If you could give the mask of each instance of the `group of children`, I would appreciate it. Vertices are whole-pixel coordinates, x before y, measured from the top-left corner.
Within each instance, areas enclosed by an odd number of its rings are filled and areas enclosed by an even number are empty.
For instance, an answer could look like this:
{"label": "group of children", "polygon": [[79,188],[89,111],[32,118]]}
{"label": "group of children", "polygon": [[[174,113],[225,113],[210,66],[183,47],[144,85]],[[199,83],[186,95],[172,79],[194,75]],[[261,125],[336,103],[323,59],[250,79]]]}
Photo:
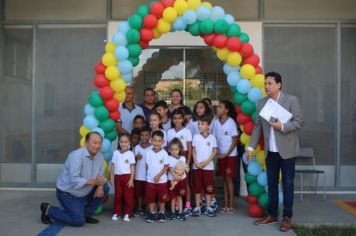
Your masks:
{"label": "group of children", "polygon": [[[234,187],[232,179],[236,174],[238,133],[234,105],[229,101],[220,101],[215,119],[211,110],[211,103],[208,99],[199,101],[195,104],[193,113],[186,107],[178,108],[170,114],[167,103],[163,101],[159,101],[155,104],[155,108],[149,116],[149,127],[147,127],[144,117],[136,116],[133,122],[134,126],[131,135],[121,134],[119,138],[118,149],[114,153],[111,162],[111,182],[115,187],[114,213],[111,220],[117,220],[123,215],[123,221],[130,221],[130,217],[134,215],[134,208],[136,209],[135,214],[143,216],[147,210],[146,221],[150,223],[156,221],[165,222],[167,207],[170,220],[177,219],[183,221],[190,215],[197,216],[205,214],[211,217],[216,216],[217,204],[214,196],[215,190],[215,171],[213,159],[217,156],[220,175],[223,177],[225,206],[222,211],[229,213],[234,212]],[[191,203],[191,189],[194,194],[195,200],[194,209]]]}

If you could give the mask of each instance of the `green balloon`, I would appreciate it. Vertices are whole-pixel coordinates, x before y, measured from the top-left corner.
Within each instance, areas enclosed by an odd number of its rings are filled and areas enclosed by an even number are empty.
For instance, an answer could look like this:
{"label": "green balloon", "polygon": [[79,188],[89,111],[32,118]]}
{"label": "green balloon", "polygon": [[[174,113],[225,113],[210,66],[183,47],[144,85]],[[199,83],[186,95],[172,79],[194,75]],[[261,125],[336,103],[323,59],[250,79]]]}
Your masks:
{"label": "green balloon", "polygon": [[248,43],[249,41],[249,36],[245,33],[241,33],[240,36],[239,36],[242,43]]}
{"label": "green balloon", "polygon": [[96,118],[101,122],[107,120],[109,116],[109,112],[105,106],[100,106],[95,109],[95,113],[94,113]]}
{"label": "green balloon", "polygon": [[265,191],[264,192],[264,187],[260,185],[257,183],[253,183],[248,187],[248,191],[251,196],[257,197],[264,193]]}
{"label": "green balloon", "polygon": [[242,112],[246,115],[251,115],[255,112],[256,108],[256,107],[255,103],[248,100],[246,100],[241,104],[241,108]]}
{"label": "green balloon", "polygon": [[137,66],[139,63],[139,57],[129,57],[128,60],[132,63],[133,67]]}
{"label": "green balloon", "polygon": [[133,43],[138,43],[140,39],[140,32],[138,30],[134,29],[130,29],[126,34],[126,36],[128,43],[135,44]]}
{"label": "green balloon", "polygon": [[116,130],[109,132],[105,132],[105,138],[111,141],[111,142],[115,140],[117,138],[118,134]]}
{"label": "green balloon", "polygon": [[224,34],[228,31],[229,27],[228,22],[227,24],[226,20],[222,19],[218,19],[214,24],[214,31],[218,34]]}
{"label": "green balloon", "polygon": [[214,24],[212,20],[210,19],[206,19],[200,22],[200,29],[201,33],[206,34],[211,34],[214,30]]}
{"label": "green balloon", "polygon": [[255,123],[257,116],[257,112],[255,111],[251,116],[252,121],[254,121]]}
{"label": "green balloon", "polygon": [[[238,104],[240,105],[245,101],[247,100],[247,96],[246,94],[242,94],[238,92],[235,92],[233,96],[233,102],[234,104]],[[234,86],[235,88],[237,87],[235,86]]]}
{"label": "green balloon", "polygon": [[237,90],[236,86],[230,86],[230,89],[233,95],[234,94],[238,91]]}
{"label": "green balloon", "polygon": [[257,181],[257,176],[254,176],[248,173],[246,173],[244,178],[247,184],[249,184],[256,183]]}
{"label": "green balloon", "polygon": [[107,132],[109,133],[115,130],[115,122],[111,119],[107,119],[105,120],[101,122],[100,121],[100,126],[106,134]]}
{"label": "green balloon", "polygon": [[94,215],[100,215],[103,211],[103,205],[102,204],[94,211]]}
{"label": "green balloon", "polygon": [[258,201],[259,205],[264,208],[266,208],[267,207],[269,202],[269,198],[267,193],[263,193],[263,194],[259,196]]}
{"label": "green balloon", "polygon": [[134,14],[129,17],[128,22],[131,27],[131,28],[139,30],[141,28],[142,28],[143,21],[142,17],[138,14]]}
{"label": "green balloon", "polygon": [[149,9],[148,5],[143,5],[139,6],[136,10],[136,13],[142,17],[143,17],[149,14]]}
{"label": "green balloon", "polygon": [[89,95],[88,100],[89,104],[94,107],[98,107],[103,105],[104,104],[104,100],[102,99],[97,91],[93,92]]}
{"label": "green balloon", "polygon": [[227,36],[230,37],[234,37],[232,36],[238,37],[240,36],[241,30],[240,26],[238,24],[234,23],[230,25],[228,30],[227,32]]}
{"label": "green balloon", "polygon": [[188,26],[188,29],[191,34],[191,35],[195,36],[199,36],[200,34],[200,25],[199,21],[196,21],[195,23]]}
{"label": "green balloon", "polygon": [[129,52],[129,57],[136,57],[140,56],[141,52],[142,54],[142,49],[140,45],[136,43],[135,44],[131,44],[127,45],[127,48]]}

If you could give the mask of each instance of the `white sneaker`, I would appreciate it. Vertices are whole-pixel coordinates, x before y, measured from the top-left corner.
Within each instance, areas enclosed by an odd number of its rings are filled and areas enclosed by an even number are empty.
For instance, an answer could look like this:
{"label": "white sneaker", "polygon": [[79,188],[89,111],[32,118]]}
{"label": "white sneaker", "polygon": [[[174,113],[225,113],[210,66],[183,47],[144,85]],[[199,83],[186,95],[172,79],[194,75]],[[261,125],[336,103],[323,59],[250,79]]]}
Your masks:
{"label": "white sneaker", "polygon": [[123,219],[125,222],[129,222],[130,220],[128,213],[127,215],[126,213]]}
{"label": "white sneaker", "polygon": [[117,221],[119,219],[117,215],[118,214],[114,214],[112,217],[113,222],[114,221]]}

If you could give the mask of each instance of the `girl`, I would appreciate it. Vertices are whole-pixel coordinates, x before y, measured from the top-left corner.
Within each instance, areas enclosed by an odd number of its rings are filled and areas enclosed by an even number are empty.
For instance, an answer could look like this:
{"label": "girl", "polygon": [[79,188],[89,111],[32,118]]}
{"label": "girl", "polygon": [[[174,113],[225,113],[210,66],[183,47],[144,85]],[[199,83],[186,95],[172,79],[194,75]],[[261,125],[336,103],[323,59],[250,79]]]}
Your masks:
{"label": "girl", "polygon": [[163,130],[161,117],[159,113],[153,110],[149,117],[150,126],[151,130],[151,134],[152,133],[157,130],[161,130],[163,132],[164,136],[164,141],[162,145],[162,148],[164,148],[168,145],[167,144],[166,132]]}
{"label": "girl", "polygon": [[236,117],[236,113],[233,105],[230,101],[226,100],[222,100],[219,104],[217,111],[217,118],[214,122],[214,128],[213,133],[217,139],[217,143],[219,151],[218,156],[218,166],[220,174],[223,178],[224,188],[224,196],[225,206],[223,210],[228,213],[234,213],[234,186],[233,179],[236,175],[237,171],[237,150],[238,134],[237,125],[235,121]]}
{"label": "girl", "polygon": [[[197,102],[196,103],[193,111],[195,119],[192,124],[193,129],[192,136],[193,136],[200,133],[198,127],[198,121],[199,117],[206,115],[211,115],[212,113],[212,112],[209,106],[205,101],[201,100]],[[210,127],[211,131],[213,126],[211,125]]]}
{"label": "girl", "polygon": [[[182,221],[186,219],[183,213],[183,204],[182,197],[188,194],[187,188],[188,186],[188,180],[186,172],[190,171],[187,164],[186,166],[186,158],[182,155],[183,149],[183,145],[179,138],[173,138],[169,144],[168,149],[170,153],[169,157],[169,161],[168,184],[170,194],[171,202],[171,212],[169,218],[170,220],[174,220],[176,218]],[[176,165],[181,161],[186,167],[182,175],[178,175],[175,169]],[[171,188],[171,181],[179,181],[175,186]],[[176,206],[176,201],[178,204],[178,216],[175,212]]]}
{"label": "girl", "polygon": [[119,139],[119,150],[114,151],[113,157],[111,161],[111,184],[116,186],[115,187],[114,213],[111,220],[117,221],[122,213],[121,205],[123,199],[124,205],[124,216],[123,220],[127,222],[130,221],[130,217],[133,213],[134,199],[134,182],[135,162],[135,157],[132,151],[129,150],[130,146],[130,138],[128,134],[122,134]]}

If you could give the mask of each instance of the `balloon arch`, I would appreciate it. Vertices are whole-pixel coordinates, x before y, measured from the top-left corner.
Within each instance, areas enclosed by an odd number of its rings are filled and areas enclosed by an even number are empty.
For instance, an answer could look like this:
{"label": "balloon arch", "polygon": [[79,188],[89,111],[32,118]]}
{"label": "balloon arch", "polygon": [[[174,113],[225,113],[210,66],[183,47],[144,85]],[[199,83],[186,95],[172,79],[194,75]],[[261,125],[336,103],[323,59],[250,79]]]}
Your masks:
{"label": "balloon arch", "polygon": [[[118,109],[120,102],[124,102],[126,84],[132,83],[132,68],[139,64],[139,57],[143,49],[147,48],[151,40],[158,38],[162,35],[174,31],[180,31],[184,30],[195,36],[199,36],[216,52],[218,59],[225,63],[223,68],[233,95],[233,101],[238,114],[236,118],[243,132],[240,138],[241,142],[247,147],[256,117],[256,102],[266,95],[264,89],[264,76],[259,65],[261,59],[254,52],[253,46],[249,42],[249,36],[241,31],[233,16],[225,13],[224,8],[199,0],[160,0],[139,6],[134,14],[118,26],[118,31],[112,36],[112,42],[108,42],[105,47],[105,52],[100,61],[95,66],[96,77],[92,80],[98,90],[91,93],[88,98],[88,103],[84,107],[85,117],[79,131],[82,138],[79,145],[84,146],[86,134],[92,131],[98,131],[104,137],[102,151],[105,159],[104,166],[106,175],[108,175],[108,164],[112,157],[111,142],[117,138],[115,123],[120,117]],[[260,217],[264,215],[268,202],[266,170],[263,139],[259,144],[253,154],[254,158],[247,163],[244,156],[244,162],[248,164],[248,172],[245,177],[248,188],[249,216]],[[102,206],[96,210],[98,214],[102,211]],[[283,196],[280,190],[280,204]]]}

